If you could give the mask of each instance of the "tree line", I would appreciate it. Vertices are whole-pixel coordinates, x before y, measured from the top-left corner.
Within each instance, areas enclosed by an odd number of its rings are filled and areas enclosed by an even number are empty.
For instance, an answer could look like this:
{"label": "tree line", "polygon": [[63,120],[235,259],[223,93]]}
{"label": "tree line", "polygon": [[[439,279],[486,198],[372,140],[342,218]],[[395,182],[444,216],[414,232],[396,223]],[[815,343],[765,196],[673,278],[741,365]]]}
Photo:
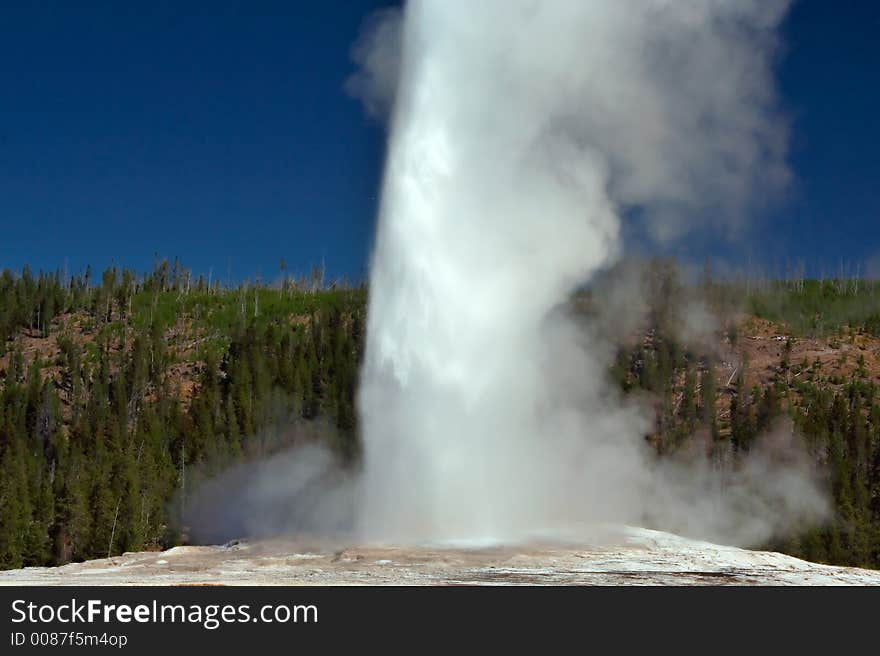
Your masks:
{"label": "tree line", "polygon": [[[89,270],[77,275],[3,271],[0,280],[0,568],[56,564],[178,544],[188,538],[180,521],[189,493],[200,479],[249,458],[262,457],[294,440],[281,427],[303,422],[322,427],[321,438],[347,463],[356,464],[360,448],[354,399],[365,331],[366,291],[362,286],[323,285],[323,270],[314,269],[310,280],[220,285],[209,277],[194,277],[176,262],[162,260],[145,276],[111,266],[97,277]],[[780,417],[789,416],[816,466],[826,474],[835,512],[831,522],[779,537],[766,546],[808,559],[841,564],[880,567],[880,406],[877,386],[862,365],[849,378],[831,381],[818,373],[818,363],[792,363],[788,340],[771,384],[747,386],[743,373],[719,380],[717,354],[680,338],[675,311],[694,290],[678,280],[675,267],[660,262],[649,271],[647,324],[636,342],[621,345],[609,375],[625,393],[643,393],[655,400],[656,422],[647,439],[662,457],[699,443],[717,467],[735,467]],[[827,282],[773,283],[744,296],[742,283],[715,281],[708,274],[695,288],[720,316],[730,316],[736,302],[794,327],[792,340],[812,326],[799,320],[825,308],[853,307],[849,300],[816,305],[817,295],[875,294],[870,284],[854,289]],[[736,322],[723,325],[725,339],[736,346]],[[859,329],[870,329],[872,307],[868,304]],[[838,319],[819,318],[825,329]]]}
{"label": "tree line", "polygon": [[[655,398],[655,426],[648,438],[661,457],[698,444],[717,471],[737,467],[758,442],[760,436],[774,429],[784,417],[791,420],[795,435],[826,482],[833,510],[831,520],[820,526],[805,527],[799,534],[779,534],[763,547],[814,561],[853,566],[880,567],[880,389],[875,381],[877,372],[868,370],[861,355],[847,377],[825,373],[820,360],[792,362],[792,340],[834,329],[873,334],[878,284],[863,280],[858,287],[850,281],[775,281],[748,292],[743,281],[714,281],[707,274],[691,288],[680,283],[675,265],[656,260],[647,269],[649,307],[644,339],[619,349],[611,373],[624,393],[645,392]],[[775,320],[789,332],[768,383],[747,385],[744,371],[749,362],[739,362],[728,381],[719,376],[717,348],[694,346],[681,338],[674,314],[691,294],[714,306],[716,316],[731,316],[733,306],[744,307],[757,316]],[[738,324],[734,321],[718,327],[733,350],[737,348]]]}
{"label": "tree line", "polygon": [[[0,274],[0,317],[2,368],[0,383],[0,568],[56,564],[175,544],[181,540],[175,500],[185,503],[186,486],[196,472],[203,475],[285,444],[255,439],[261,429],[275,419],[310,421],[322,417],[335,428],[325,436],[342,459],[356,459],[354,392],[363,339],[364,289],[303,289],[249,285],[223,290],[196,284],[187,289],[185,275],[165,261],[141,279],[128,270],[107,269],[96,284],[89,273],[66,279],[60,273],[32,275],[30,271]],[[44,357],[39,347],[52,342],[52,357]],[[198,344],[187,352],[187,341]]]}

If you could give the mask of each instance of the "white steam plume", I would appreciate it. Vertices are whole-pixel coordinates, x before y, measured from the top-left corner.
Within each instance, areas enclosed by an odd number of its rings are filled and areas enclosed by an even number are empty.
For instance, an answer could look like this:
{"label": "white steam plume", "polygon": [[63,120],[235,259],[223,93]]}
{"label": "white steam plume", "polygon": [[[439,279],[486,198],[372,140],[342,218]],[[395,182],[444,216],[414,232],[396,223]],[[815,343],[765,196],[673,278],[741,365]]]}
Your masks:
{"label": "white steam plume", "polygon": [[[716,222],[729,225],[787,180],[785,127],[776,110],[771,71],[777,28],[787,8],[787,0],[411,0],[402,13],[384,13],[356,52],[365,70],[348,85],[377,113],[394,96],[380,216],[371,271],[367,345],[359,398],[365,450],[361,528],[368,537],[399,540],[474,538],[518,539],[546,530],[567,530],[585,523],[710,514],[712,538],[742,540],[732,495],[721,495],[709,511],[688,501],[695,491],[680,492],[682,477],[654,467],[642,441],[647,419],[608,388],[605,373],[613,349],[594,332],[575,326],[561,308],[573,290],[620,257],[622,216],[637,208],[654,236],[666,239],[680,234],[711,209]],[[767,515],[750,518],[771,526],[788,493],[802,494],[803,486],[749,486],[770,497]],[[701,473],[694,483],[708,494],[712,487]]]}

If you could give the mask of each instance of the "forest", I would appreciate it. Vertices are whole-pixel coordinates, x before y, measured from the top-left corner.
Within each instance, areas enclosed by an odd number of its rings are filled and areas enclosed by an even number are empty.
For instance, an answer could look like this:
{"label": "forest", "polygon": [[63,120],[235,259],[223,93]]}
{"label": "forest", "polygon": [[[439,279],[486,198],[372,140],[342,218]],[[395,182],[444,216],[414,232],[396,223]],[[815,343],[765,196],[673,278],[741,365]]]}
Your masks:
{"label": "forest", "polygon": [[151,274],[138,278],[132,272],[110,268],[95,282],[90,271],[65,279],[61,273],[32,275],[30,271],[0,274],[0,370],[0,566],[5,568],[62,563],[175,544],[181,542],[177,497],[183,505],[195,472],[204,477],[242,459],[260,457],[285,444],[255,436],[274,419],[331,417],[335,429],[326,438],[343,461],[357,457],[353,398],[363,334],[365,291],[361,288],[320,288],[316,277],[309,284],[288,280],[276,289],[254,284],[224,289],[163,260]]}
{"label": "forest", "polygon": [[[181,520],[188,493],[199,481],[236,463],[267,456],[298,438],[276,427],[305,422],[321,426],[317,434],[347,466],[356,467],[360,456],[355,396],[365,328],[367,291],[363,285],[327,284],[317,267],[309,277],[231,284],[194,276],[179,263],[159,259],[146,275],[111,266],[97,278],[90,269],[72,276],[61,272],[3,271],[0,275],[0,568],[58,564],[186,543],[188,536]],[[673,263],[655,260],[643,274],[650,306],[634,336],[621,342],[610,375],[624,394],[640,394],[654,400],[656,429],[645,438],[662,458],[690,448],[722,467],[734,467],[759,436],[787,417],[827,485],[835,512],[826,524],[775,537],[766,547],[819,562],[880,567],[880,367],[874,359],[880,351],[880,283],[848,279],[714,280],[709,272],[696,282],[683,283]],[[677,311],[695,297],[719,319],[710,344],[682,338]],[[596,303],[586,289],[571,310],[589,313]]]}

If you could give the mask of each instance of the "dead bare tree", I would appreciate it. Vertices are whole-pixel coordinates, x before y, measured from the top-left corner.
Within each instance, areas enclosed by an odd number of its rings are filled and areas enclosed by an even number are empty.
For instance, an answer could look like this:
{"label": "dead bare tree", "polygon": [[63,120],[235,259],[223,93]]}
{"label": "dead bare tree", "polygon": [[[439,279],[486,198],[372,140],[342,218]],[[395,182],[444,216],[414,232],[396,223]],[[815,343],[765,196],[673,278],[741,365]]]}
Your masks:
{"label": "dead bare tree", "polygon": [[108,547],[108,551],[107,556],[109,559],[111,556],[112,548],[115,535],[115,531],[117,524],[119,510],[121,503],[121,495],[117,503]]}

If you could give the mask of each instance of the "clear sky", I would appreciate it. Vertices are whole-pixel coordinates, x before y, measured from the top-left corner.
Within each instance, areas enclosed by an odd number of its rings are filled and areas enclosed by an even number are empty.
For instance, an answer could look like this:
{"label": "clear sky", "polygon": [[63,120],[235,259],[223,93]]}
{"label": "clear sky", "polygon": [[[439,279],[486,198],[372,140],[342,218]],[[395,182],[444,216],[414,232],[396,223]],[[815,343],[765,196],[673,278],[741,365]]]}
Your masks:
{"label": "clear sky", "polygon": [[880,5],[874,0],[805,0],[795,3],[785,27],[787,54],[780,67],[779,78],[784,105],[793,119],[790,163],[797,179],[787,205],[779,213],[778,246],[775,233],[767,232],[763,248],[757,251],[764,256],[798,257],[819,262],[821,267],[838,267],[840,259],[867,262],[875,275],[880,276],[880,109],[880,55],[878,49],[880,30]]}
{"label": "clear sky", "polygon": [[[28,264],[37,269],[104,267],[112,262],[140,270],[150,269],[154,253],[180,260],[199,274],[276,277],[282,256],[293,271],[305,271],[323,258],[330,274],[358,277],[366,273],[382,163],[383,131],[342,88],[354,68],[349,53],[365,16],[392,1],[346,0],[319,2],[41,2],[5,4],[0,15],[0,268]],[[816,271],[834,272],[841,261],[880,271],[880,167],[875,153],[880,142],[880,58],[877,53],[880,11],[874,0],[799,0],[784,27],[786,54],[778,70],[783,103],[793,119],[791,164],[796,180],[788,200],[758,224],[749,246],[717,246],[719,256],[761,261],[774,268],[801,257]]]}

